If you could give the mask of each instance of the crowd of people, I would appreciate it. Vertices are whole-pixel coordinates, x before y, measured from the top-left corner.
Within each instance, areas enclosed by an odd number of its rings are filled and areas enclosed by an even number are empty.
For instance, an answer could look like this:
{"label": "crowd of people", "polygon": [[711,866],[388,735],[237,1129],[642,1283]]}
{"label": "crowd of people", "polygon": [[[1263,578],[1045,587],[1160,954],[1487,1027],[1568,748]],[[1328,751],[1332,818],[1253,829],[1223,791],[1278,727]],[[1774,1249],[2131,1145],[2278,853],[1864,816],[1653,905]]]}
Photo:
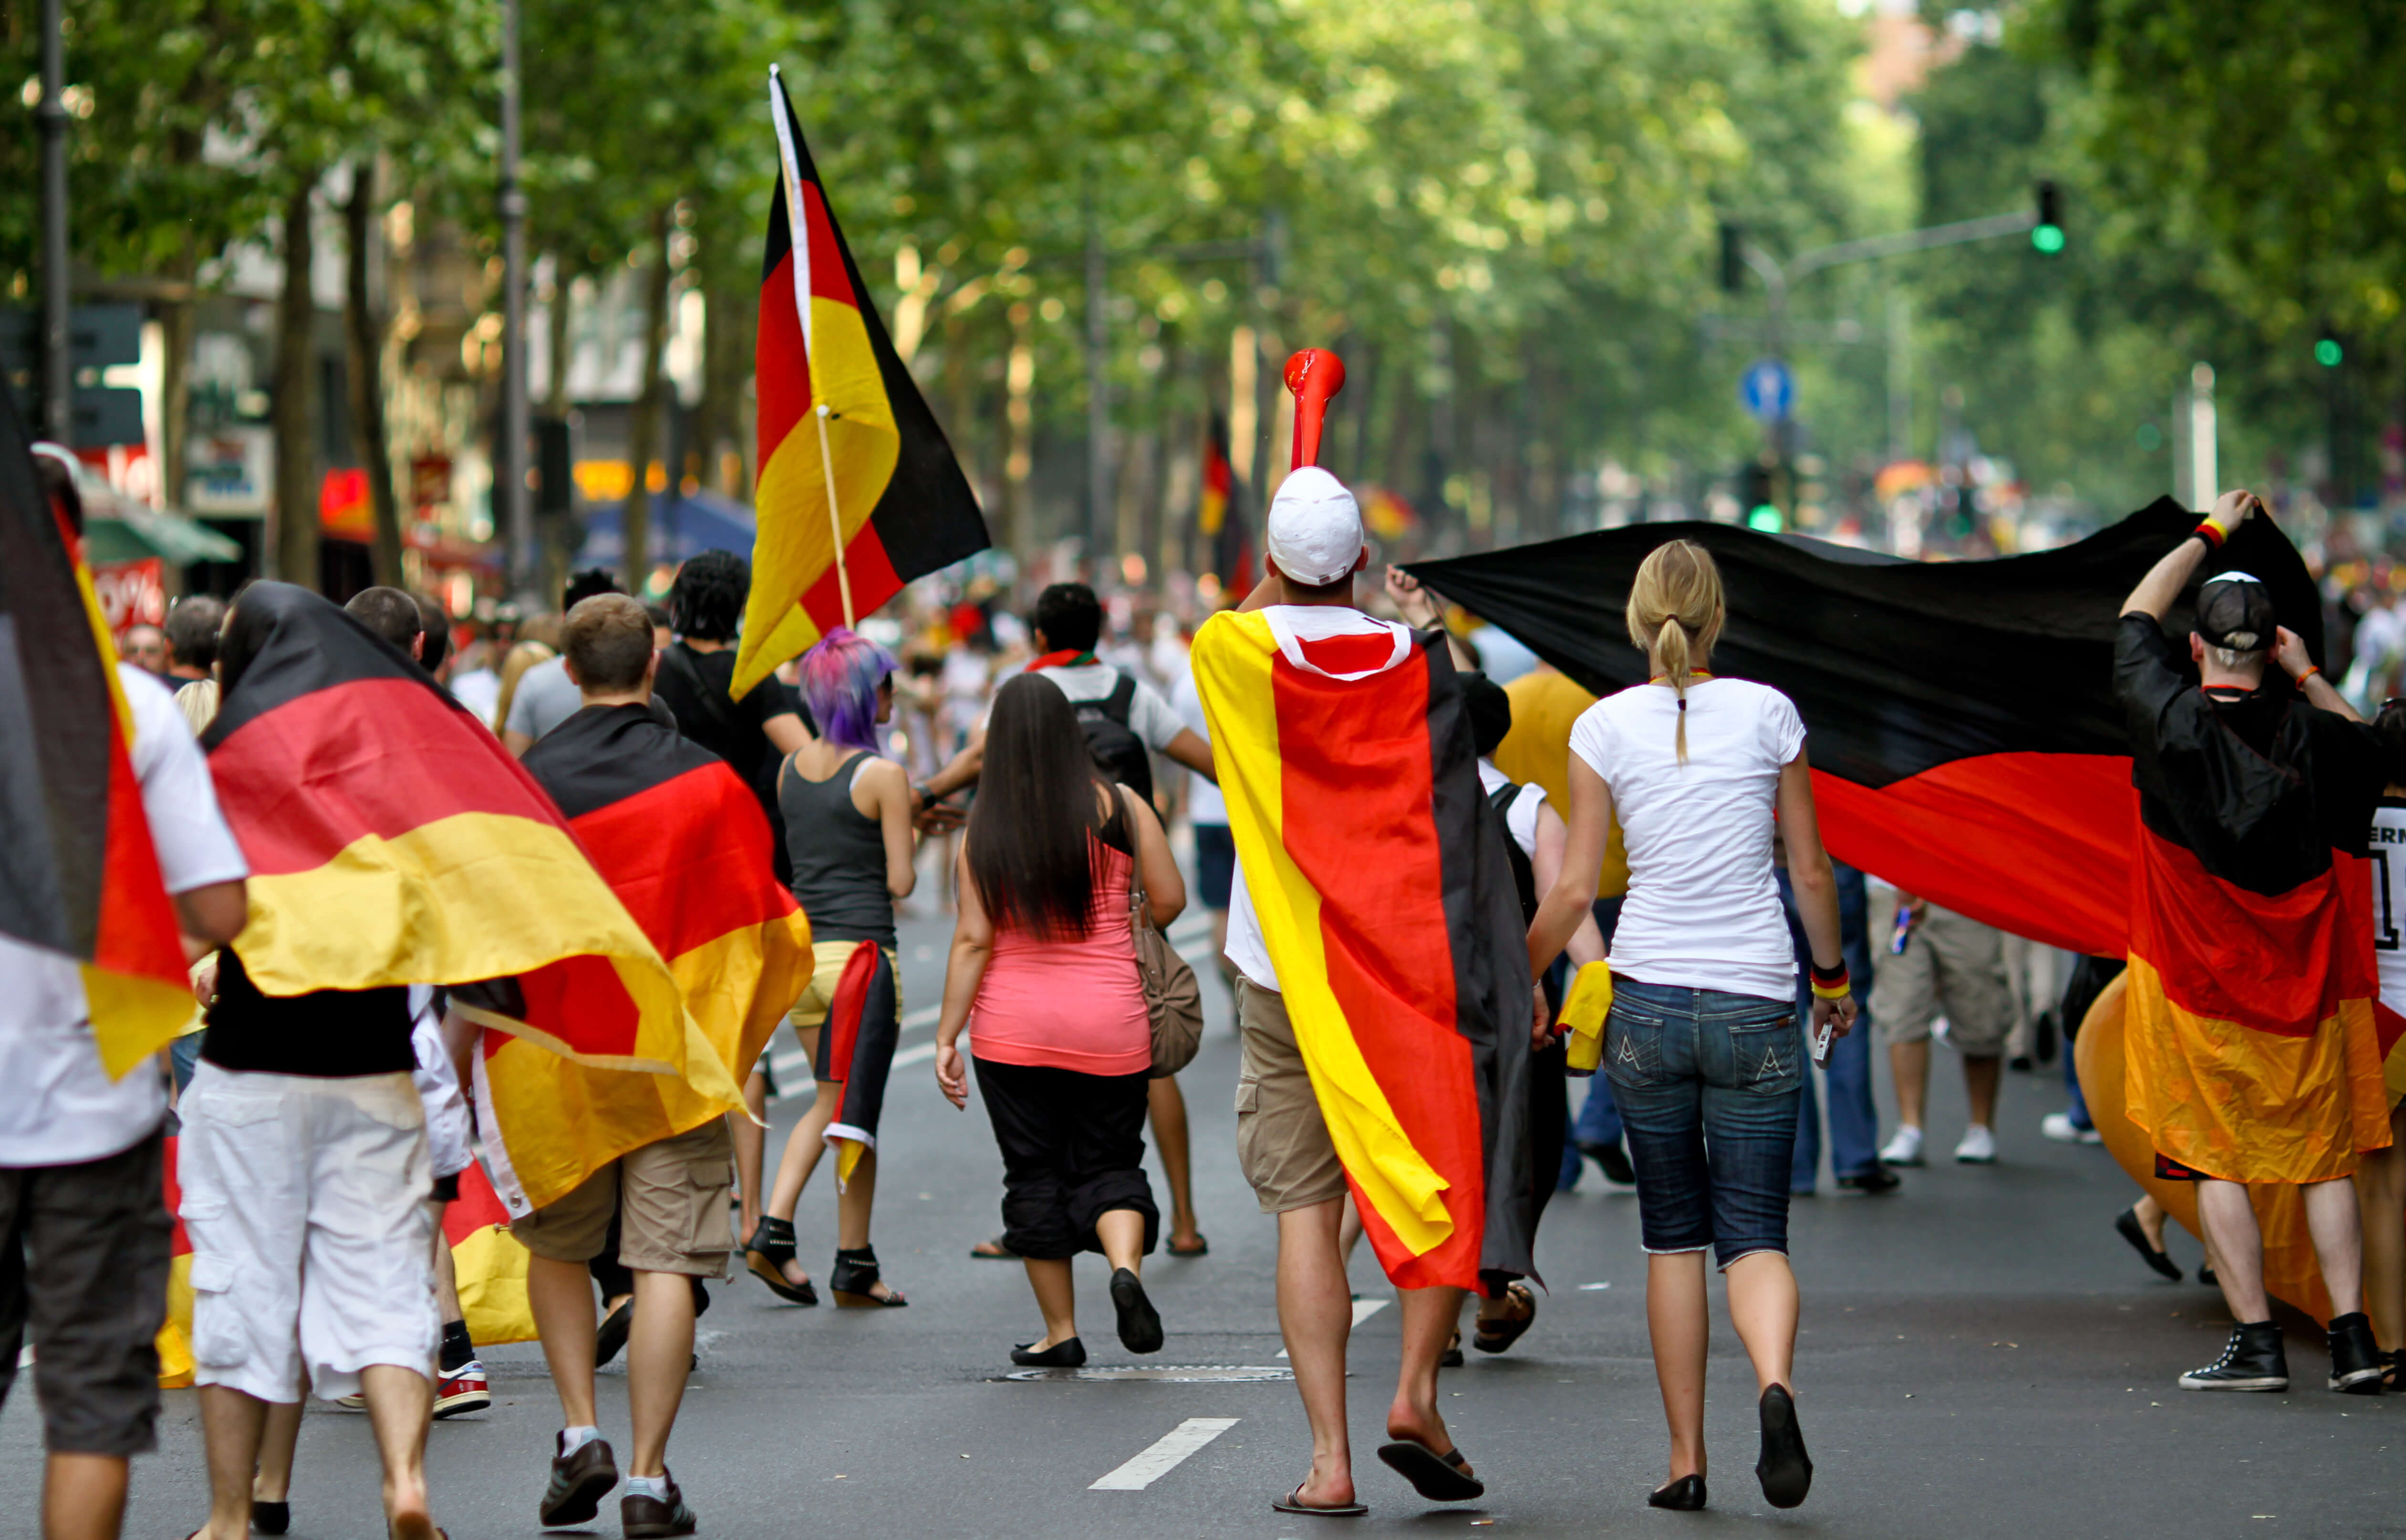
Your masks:
{"label": "crowd of people", "polygon": [[[2070,1101],[2045,1137],[2096,1143],[2068,1044],[2120,960],[2059,958],[1833,860],[1820,843],[1804,719],[1777,689],[1711,671],[1728,602],[1707,551],[1671,540],[1640,567],[1621,617],[1649,679],[1599,700],[1394,569],[1373,592],[1358,508],[1333,476],[1298,468],[1267,513],[1265,581],[1196,633],[1069,582],[1044,588],[1022,621],[997,601],[916,602],[890,644],[842,628],[739,698],[730,693],[749,571],[731,552],[694,557],[654,605],[596,571],[573,575],[558,614],[464,629],[429,599],[375,587],[334,607],[282,584],[177,602],[163,625],[128,633],[119,673],[149,829],[192,966],[197,1024],[157,1073],[102,1074],[74,966],[0,940],[1,1392],[30,1319],[49,1446],[46,1533],[115,1534],[131,1457],[153,1448],[167,1252],[163,1131],[174,1107],[213,1540],[283,1532],[302,1397],[353,1398],[370,1419],[393,1534],[434,1535],[423,1460],[428,1422],[489,1404],[441,1240],[441,1206],[502,1133],[474,1060],[485,987],[263,987],[246,962],[246,854],[223,813],[225,728],[297,655],[370,648],[369,668],[430,685],[518,764],[573,827],[620,805],[610,776],[688,786],[741,857],[664,823],[645,861],[704,860],[775,929],[808,919],[809,968],[702,976],[791,1026],[815,1082],[773,1164],[759,1122],[776,1086],[763,1030],[746,1036],[745,1116],[673,1085],[658,1133],[511,1219],[562,1419],[538,1509],[545,1527],[584,1525],[616,1491],[628,1536],[690,1534],[700,1523],[666,1462],[701,1311],[735,1260],[780,1300],[818,1305],[800,1204],[824,1163],[837,1190],[828,1293],[840,1308],[904,1307],[872,1245],[881,1117],[904,1016],[897,934],[927,871],[954,921],[936,1028],[935,1081],[953,1107],[982,1099],[1003,1168],[999,1231],[974,1252],[1022,1263],[1040,1327],[1006,1355],[1021,1367],[1084,1364],[1071,1269],[1083,1252],[1102,1257],[1121,1347],[1146,1355],[1165,1342],[1146,1259],[1209,1254],[1194,1206],[1186,1109],[1138,944],[1200,902],[1241,1034],[1236,1156],[1278,1236],[1277,1311],[1312,1434],[1308,1470],[1273,1505],[1295,1515],[1361,1514],[1346,1418],[1351,1248],[1366,1230],[1389,1261],[1399,1212],[1366,1180],[1363,1135],[1339,1107],[1322,982],[1300,974],[1295,895],[1314,882],[1278,831],[1349,815],[1306,777],[1264,793],[1259,714],[1224,657],[1241,622],[1329,699],[1374,699],[1425,649],[1442,657],[1472,752],[1437,758],[1437,800],[1466,809],[1502,905],[1471,916],[1511,1009],[1464,1031],[1507,1063],[1509,1155],[1487,1154],[1484,1179],[1537,1217],[1591,1163],[1635,1197],[1668,1448],[1654,1507],[1704,1508],[1709,1257],[1757,1380],[1762,1494],[1785,1508],[1813,1484],[1794,1377],[1799,1290],[1787,1255],[1790,1205],[1819,1183],[1876,1196],[1924,1162],[1932,1038],[1960,1058],[1969,1114],[1955,1161],[1993,1164],[2003,1067],[2063,1053]],[[2177,1378],[2194,1391],[2286,1388],[2248,1184],[2298,1187],[2329,1299],[2330,1390],[2398,1390],[2406,1335],[2406,1085],[2370,1051],[2375,1012],[2406,1011],[2406,965],[2390,928],[2359,999],[2326,955],[2157,946],[2125,982],[2133,1105],[2162,1180],[2193,1183],[2208,1253],[2236,1324],[2223,1356]],[[2312,666],[2257,580],[2231,572],[2204,583],[2186,649],[2159,622],[2228,534],[2261,506],[2232,493],[2122,607],[2116,678],[2133,740],[2152,902],[2208,919],[2279,894],[2300,936],[2366,921],[2332,855],[2406,841],[2406,701],[2370,722]],[[1486,1485],[1445,1427],[1437,1377],[1470,1345],[1508,1351],[1537,1318],[1526,1265],[1398,1272],[1403,1357],[1378,1457],[1430,1502],[1475,1499]],[[1563,1024],[1576,979],[1610,979],[1598,1067],[1576,1110]],[[595,1366],[625,1352],[631,1428],[624,1469],[599,1423]],[[1380,775],[1383,751],[1323,713],[1314,763]],[[2159,1200],[2144,1196],[2115,1223],[2152,1266],[2173,1277]],[[1887,1044],[1898,1121],[1880,1140],[1872,1041]],[[573,1067],[596,1109],[638,1070]],[[2382,925],[2405,897],[2405,861],[2379,865]],[[1144,1166],[1149,1128],[1167,1180],[1168,1220]],[[1341,924],[1353,898],[1323,883],[1312,897]],[[594,844],[603,881],[644,881]],[[2245,984],[2193,972],[2239,960]],[[1171,836],[1191,829],[1191,887]]]}

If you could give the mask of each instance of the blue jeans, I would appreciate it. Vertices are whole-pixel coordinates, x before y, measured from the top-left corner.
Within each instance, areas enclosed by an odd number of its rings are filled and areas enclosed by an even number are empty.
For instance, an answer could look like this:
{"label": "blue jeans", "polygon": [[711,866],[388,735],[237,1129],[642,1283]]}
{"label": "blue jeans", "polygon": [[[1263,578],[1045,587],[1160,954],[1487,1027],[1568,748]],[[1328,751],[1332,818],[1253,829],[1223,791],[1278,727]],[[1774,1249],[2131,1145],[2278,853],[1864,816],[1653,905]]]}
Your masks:
{"label": "blue jeans", "polygon": [[1630,981],[1620,982],[1606,1025],[1605,1059],[1637,1179],[1643,1245],[1652,1254],[1713,1249],[1721,1268],[1751,1251],[1786,1251],[1790,1164],[1807,1054],[1793,1002]]}
{"label": "blue jeans", "polygon": [[[1833,1177],[1861,1175],[1877,1168],[1877,1116],[1873,1095],[1872,1021],[1866,1009],[1848,1036],[1835,1041],[1823,1072],[1828,1082],[1831,1166]],[[1868,1002],[1875,968],[1867,937],[1868,907],[1864,878],[1858,869],[1833,861],[1842,931],[1842,952],[1859,1007]],[[1820,1109],[1811,1076],[1804,1079],[1790,1174],[1791,1191],[1802,1194],[1815,1190],[1820,1155]],[[1801,1022],[1811,1021],[1810,952],[1786,869],[1776,872],[1783,905],[1798,954],[1798,1010]]]}

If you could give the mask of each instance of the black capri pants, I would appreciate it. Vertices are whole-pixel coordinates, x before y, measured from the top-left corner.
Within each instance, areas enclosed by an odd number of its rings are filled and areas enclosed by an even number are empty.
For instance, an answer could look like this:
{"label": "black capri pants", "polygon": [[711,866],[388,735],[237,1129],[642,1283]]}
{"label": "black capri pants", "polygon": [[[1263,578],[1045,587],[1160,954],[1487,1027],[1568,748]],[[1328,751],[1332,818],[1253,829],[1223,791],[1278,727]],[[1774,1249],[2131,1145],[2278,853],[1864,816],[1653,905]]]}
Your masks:
{"label": "black capri pants", "polygon": [[1096,1230],[1097,1217],[1114,1210],[1132,1210],[1143,1216],[1145,1255],[1155,1247],[1160,1220],[1142,1165],[1150,1075],[1098,1076],[1055,1067],[1021,1066],[974,1058],[976,1076],[1004,1164],[1003,1245],[1019,1257],[1066,1261],[1081,1251],[1101,1251]]}

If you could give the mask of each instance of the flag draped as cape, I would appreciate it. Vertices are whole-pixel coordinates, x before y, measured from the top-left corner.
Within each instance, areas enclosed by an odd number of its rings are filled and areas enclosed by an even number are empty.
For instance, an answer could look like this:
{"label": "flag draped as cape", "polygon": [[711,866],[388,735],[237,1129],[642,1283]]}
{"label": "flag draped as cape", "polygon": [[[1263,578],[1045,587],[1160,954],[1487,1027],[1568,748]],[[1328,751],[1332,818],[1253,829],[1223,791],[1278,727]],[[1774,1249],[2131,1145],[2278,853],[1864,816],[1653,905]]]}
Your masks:
{"label": "flag draped as cape", "polygon": [[610,888],[667,961],[689,1015],[682,1076],[630,1073],[574,1063],[509,1033],[514,996],[537,1001],[572,989],[577,963],[557,964],[505,982],[460,992],[460,1009],[501,1028],[487,1030],[476,1063],[475,1090],[489,1164],[502,1202],[514,1216],[563,1196],[612,1159],[741,1108],[741,1083],[811,975],[812,953],[808,921],[770,869],[770,832],[757,798],[721,759],[653,719],[644,706],[584,708],[529,750],[524,769],[557,803]]}
{"label": "flag draped as cape", "polygon": [[[912,580],[986,548],[989,540],[976,500],[944,435],[887,335],[828,204],[780,78],[773,71],[769,93],[781,162],[766,241],[756,355],[758,481],[752,583],[731,694],[740,699],[778,666],[846,620],[845,586],[854,616],[867,615]],[[830,497],[840,516],[844,560],[840,573]]]}
{"label": "flag draped as cape", "polygon": [[1467,715],[1448,652],[1432,638],[1342,610],[1286,607],[1215,615],[1198,630],[1191,655],[1242,872],[1318,1101],[1380,1262],[1398,1287],[1475,1286],[1480,1274],[1527,1275],[1534,1227],[1526,1130],[1530,988],[1520,907],[1500,829],[1486,817]]}
{"label": "flag draped as cape", "polygon": [[176,1037],[192,1012],[174,908],[163,883],[130,756],[134,723],[117,679],[115,651],[87,570],[45,495],[12,402],[0,398],[0,936],[72,958],[78,964],[94,1034],[106,1072],[118,1078]]}

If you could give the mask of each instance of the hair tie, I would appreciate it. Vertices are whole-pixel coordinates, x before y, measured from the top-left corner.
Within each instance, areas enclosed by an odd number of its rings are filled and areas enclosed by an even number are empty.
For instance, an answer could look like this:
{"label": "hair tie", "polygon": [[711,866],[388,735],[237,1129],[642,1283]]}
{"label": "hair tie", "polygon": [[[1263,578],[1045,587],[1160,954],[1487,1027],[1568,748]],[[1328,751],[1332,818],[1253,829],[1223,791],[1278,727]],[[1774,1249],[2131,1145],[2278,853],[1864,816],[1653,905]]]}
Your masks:
{"label": "hair tie", "polygon": [[1683,713],[1688,708],[1688,699],[1682,692],[1677,698],[1677,704],[1679,711]]}

